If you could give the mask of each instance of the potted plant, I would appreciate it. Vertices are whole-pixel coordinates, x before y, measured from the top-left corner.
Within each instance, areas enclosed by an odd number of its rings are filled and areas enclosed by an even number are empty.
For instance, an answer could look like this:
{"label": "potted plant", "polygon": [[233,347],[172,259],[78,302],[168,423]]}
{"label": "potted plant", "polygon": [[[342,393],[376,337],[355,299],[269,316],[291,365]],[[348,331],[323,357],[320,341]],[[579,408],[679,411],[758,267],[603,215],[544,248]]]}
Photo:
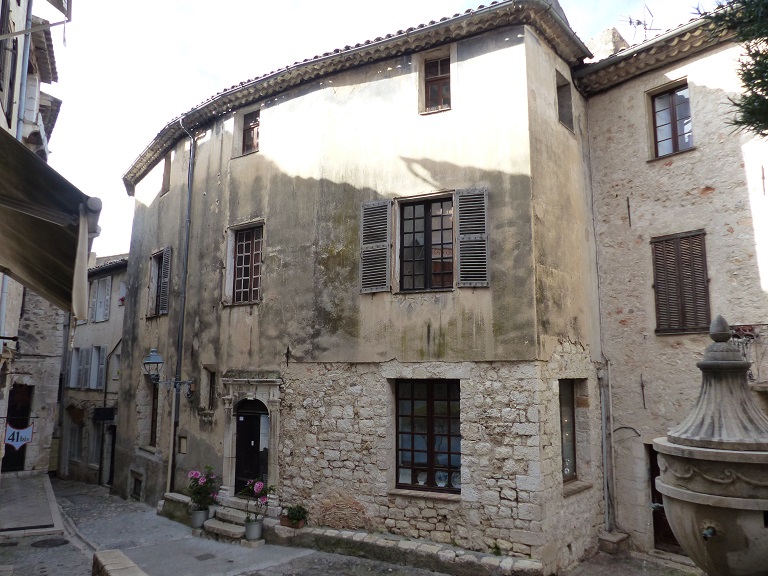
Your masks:
{"label": "potted plant", "polygon": [[216,481],[217,477],[213,472],[213,466],[205,466],[204,471],[191,470],[188,475],[189,483],[188,490],[191,501],[190,521],[193,528],[200,528],[208,518],[208,507],[215,502],[215,496],[217,489]]}
{"label": "potted plant", "polygon": [[247,481],[246,485],[238,494],[246,499],[245,536],[247,540],[258,540],[261,536],[263,525],[263,518],[268,502],[268,495],[274,492],[274,486],[268,485],[258,480],[253,479]]}
{"label": "potted plant", "polygon": [[285,512],[281,517],[280,520],[282,526],[285,526],[298,529],[304,527],[308,514],[308,510],[303,506],[299,504],[288,507]]}

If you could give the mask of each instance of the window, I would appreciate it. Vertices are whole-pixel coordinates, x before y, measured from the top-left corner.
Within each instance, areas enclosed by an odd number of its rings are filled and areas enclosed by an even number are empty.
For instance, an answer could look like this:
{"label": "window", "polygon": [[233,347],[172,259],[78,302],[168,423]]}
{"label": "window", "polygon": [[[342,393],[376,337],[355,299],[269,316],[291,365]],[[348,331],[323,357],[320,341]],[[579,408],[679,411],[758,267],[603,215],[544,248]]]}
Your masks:
{"label": "window", "polygon": [[571,84],[563,75],[556,71],[557,100],[558,118],[561,123],[573,132],[574,126]]}
{"label": "window", "polygon": [[443,288],[453,288],[453,199],[449,198],[401,205],[401,253],[400,257],[401,267],[401,290],[417,290]]}
{"label": "window", "polygon": [[234,231],[234,274],[233,299],[234,303],[250,303],[259,301],[261,296],[261,273],[263,238],[263,226],[251,227]]}
{"label": "window", "polygon": [[207,387],[205,391],[205,397],[201,399],[205,402],[200,404],[209,410],[213,410],[216,396],[216,373],[215,371],[204,368],[204,375],[205,377],[204,382],[206,382]]}
{"label": "window", "polygon": [[69,429],[69,459],[74,460],[80,460],[82,457],[82,446],[83,426],[71,421]]}
{"label": "window", "polygon": [[560,422],[561,434],[562,468],[562,474],[563,482],[568,482],[576,479],[576,437],[575,384],[573,380],[559,380],[559,387]]}
{"label": "window", "polygon": [[688,85],[687,84],[653,96],[652,100],[654,119],[654,130],[655,152],[656,157],[660,157],[677,152],[687,150],[693,147],[691,114]]}
{"label": "window", "polygon": [[451,105],[450,72],[450,57],[446,56],[437,59],[425,60],[424,65],[425,93],[425,111],[429,112],[447,109],[450,109]]}
{"label": "window", "polygon": [[103,389],[104,385],[106,353],[106,347],[97,347],[74,348],[72,352],[70,367],[70,375],[68,387],[72,388],[89,389]]}
{"label": "window", "polygon": [[151,257],[150,264],[150,270],[148,292],[148,316],[154,316],[168,314],[169,302],[169,290],[170,268],[171,251],[170,247],[166,247],[162,251],[155,254]]}
{"label": "window", "polygon": [[710,314],[705,244],[704,240],[705,234],[702,229],[651,239],[656,307],[657,333],[705,332],[709,330]]}
{"label": "window", "polygon": [[258,151],[259,139],[260,111],[256,109],[255,111],[245,114],[243,118],[242,139],[242,154],[246,154]]}
{"label": "window", "polygon": [[91,422],[89,440],[89,464],[99,464],[101,457],[101,449],[103,430],[103,426],[101,422]]}
{"label": "window", "polygon": [[90,297],[89,320],[92,322],[101,322],[109,320],[111,293],[111,276],[94,280],[90,284]]}
{"label": "window", "polygon": [[458,380],[397,380],[396,385],[397,411],[397,486],[402,488],[459,492],[461,484],[460,384]]}
{"label": "window", "polygon": [[170,189],[170,178],[172,162],[172,154],[173,153],[169,152],[164,159],[163,175],[160,193],[162,195],[166,194]]}
{"label": "window", "polygon": [[405,201],[394,204],[389,201],[363,203],[361,216],[360,288],[362,293],[390,291],[390,244],[393,205],[399,211],[399,236],[396,253],[399,264],[399,289],[403,291],[489,286],[489,271],[487,207],[487,191],[483,189],[457,190],[452,196],[440,196],[418,201]]}
{"label": "window", "polygon": [[121,356],[118,352],[112,356],[111,361],[111,380],[119,380],[121,371]]}

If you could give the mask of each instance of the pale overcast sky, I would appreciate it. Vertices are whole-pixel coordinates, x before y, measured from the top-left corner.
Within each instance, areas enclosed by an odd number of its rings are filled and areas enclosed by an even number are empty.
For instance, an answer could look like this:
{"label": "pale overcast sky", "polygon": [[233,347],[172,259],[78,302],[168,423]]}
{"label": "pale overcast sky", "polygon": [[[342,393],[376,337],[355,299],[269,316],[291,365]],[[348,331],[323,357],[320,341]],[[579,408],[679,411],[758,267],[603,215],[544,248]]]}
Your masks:
{"label": "pale overcast sky", "polygon": [[[66,26],[52,29],[60,81],[43,89],[64,100],[50,144],[50,164],[85,193],[102,199],[101,236],[94,241],[94,249],[100,257],[129,251],[133,202],[126,194],[120,177],[166,123],[225,88],[304,59],[479,6],[483,0],[325,0],[143,0],[126,3],[101,0],[73,0],[73,21]],[[628,20],[644,20],[656,30],[647,33],[649,39],[694,17],[697,0],[647,0],[648,13],[642,0],[559,0],[572,27],[584,42],[606,28],[616,26],[631,45],[642,41],[647,32],[629,25]],[[35,0],[35,13],[54,22],[62,17],[43,0]],[[712,9],[715,0],[701,0],[702,9]]]}

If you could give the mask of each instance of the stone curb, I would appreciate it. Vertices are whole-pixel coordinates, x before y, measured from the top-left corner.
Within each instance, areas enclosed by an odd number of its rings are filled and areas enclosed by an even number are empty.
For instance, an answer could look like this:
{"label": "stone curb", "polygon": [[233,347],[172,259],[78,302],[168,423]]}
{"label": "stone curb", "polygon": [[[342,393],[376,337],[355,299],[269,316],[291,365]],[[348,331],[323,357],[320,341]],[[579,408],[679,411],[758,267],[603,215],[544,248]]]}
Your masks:
{"label": "stone curb", "polygon": [[149,576],[142,570],[135,564],[120,550],[102,550],[93,554],[92,576]]}
{"label": "stone curb", "polygon": [[263,536],[269,544],[311,548],[326,552],[342,554],[427,569],[457,576],[541,576],[542,564],[535,560],[505,556],[499,556],[470,551],[447,545],[420,540],[409,539],[390,534],[368,532],[357,530],[337,530],[328,528],[312,527],[296,529],[275,525],[269,526],[265,522]]}

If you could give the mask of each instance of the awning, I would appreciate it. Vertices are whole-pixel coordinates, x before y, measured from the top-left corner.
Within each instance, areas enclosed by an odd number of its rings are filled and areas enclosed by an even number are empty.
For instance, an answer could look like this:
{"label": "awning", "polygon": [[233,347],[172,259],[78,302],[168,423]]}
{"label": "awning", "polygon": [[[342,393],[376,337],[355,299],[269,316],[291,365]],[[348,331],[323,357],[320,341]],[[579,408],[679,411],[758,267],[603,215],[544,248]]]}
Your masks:
{"label": "awning", "polygon": [[87,258],[94,237],[98,235],[98,217],[101,210],[101,200],[87,196],[70,183],[40,158],[3,130],[0,130],[0,270],[63,310],[77,312],[82,318],[87,307]]}

